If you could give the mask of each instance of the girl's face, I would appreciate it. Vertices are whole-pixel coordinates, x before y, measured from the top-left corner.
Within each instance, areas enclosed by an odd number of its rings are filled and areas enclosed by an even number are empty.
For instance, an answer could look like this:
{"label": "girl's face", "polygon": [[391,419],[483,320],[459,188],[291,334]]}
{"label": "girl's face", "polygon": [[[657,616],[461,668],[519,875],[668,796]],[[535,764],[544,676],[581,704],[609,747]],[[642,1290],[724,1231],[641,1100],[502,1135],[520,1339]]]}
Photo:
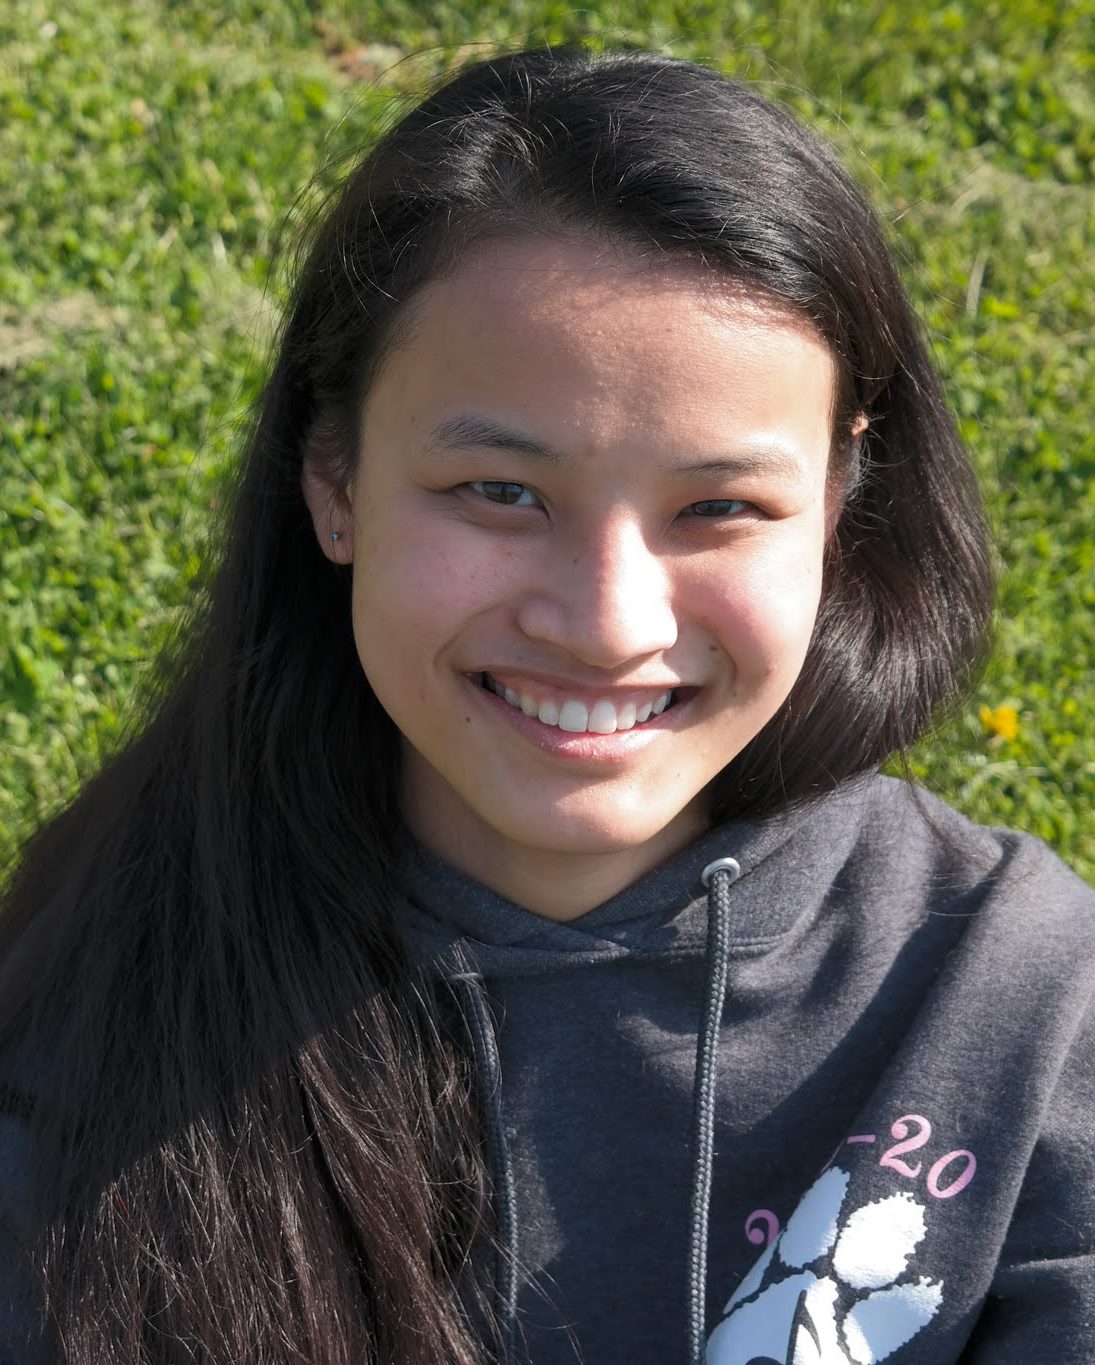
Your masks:
{"label": "girl's face", "polygon": [[363,670],[404,738],[404,814],[423,843],[495,888],[512,893],[516,869],[616,859],[628,867],[622,885],[690,840],[703,826],[703,789],[779,709],[803,665],[818,606],[824,544],[836,518],[826,481],[834,375],[828,348],[806,326],[740,297],[695,266],[653,265],[602,246],[550,238],[490,243],[419,295],[368,396],[357,475],[347,493],[332,498],[314,469],[306,475],[306,490],[325,552],[353,563],[353,626]]}

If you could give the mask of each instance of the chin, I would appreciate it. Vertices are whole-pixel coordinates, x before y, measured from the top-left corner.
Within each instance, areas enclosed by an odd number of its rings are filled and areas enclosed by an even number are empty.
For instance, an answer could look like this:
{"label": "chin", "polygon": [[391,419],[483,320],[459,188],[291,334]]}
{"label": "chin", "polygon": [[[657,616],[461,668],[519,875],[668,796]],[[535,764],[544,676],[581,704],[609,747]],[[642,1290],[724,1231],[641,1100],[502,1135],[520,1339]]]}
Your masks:
{"label": "chin", "polygon": [[638,849],[667,834],[671,827],[680,825],[682,829],[694,823],[699,833],[699,816],[686,809],[651,813],[650,809],[641,812],[611,810],[539,811],[534,819],[515,821],[510,817],[499,831],[508,841],[547,853],[578,855],[619,854]]}

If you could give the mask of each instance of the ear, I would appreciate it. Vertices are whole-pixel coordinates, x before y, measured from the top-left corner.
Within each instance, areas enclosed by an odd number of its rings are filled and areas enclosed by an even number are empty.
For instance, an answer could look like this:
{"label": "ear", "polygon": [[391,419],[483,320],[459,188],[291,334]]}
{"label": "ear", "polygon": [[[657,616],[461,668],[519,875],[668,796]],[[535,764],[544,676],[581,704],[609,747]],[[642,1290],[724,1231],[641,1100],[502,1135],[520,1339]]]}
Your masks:
{"label": "ear", "polygon": [[325,556],[335,564],[350,564],[353,558],[353,527],[350,490],[341,486],[332,476],[328,465],[315,455],[306,453],[302,468],[301,483],[303,496],[310,513],[318,542]]}
{"label": "ear", "polygon": [[[829,481],[826,493],[826,540],[833,536],[851,489],[846,486],[846,480],[842,479],[838,481]],[[869,425],[869,418],[861,411],[854,419],[850,427],[849,440],[858,446]],[[851,481],[853,485],[858,481],[853,473]]]}

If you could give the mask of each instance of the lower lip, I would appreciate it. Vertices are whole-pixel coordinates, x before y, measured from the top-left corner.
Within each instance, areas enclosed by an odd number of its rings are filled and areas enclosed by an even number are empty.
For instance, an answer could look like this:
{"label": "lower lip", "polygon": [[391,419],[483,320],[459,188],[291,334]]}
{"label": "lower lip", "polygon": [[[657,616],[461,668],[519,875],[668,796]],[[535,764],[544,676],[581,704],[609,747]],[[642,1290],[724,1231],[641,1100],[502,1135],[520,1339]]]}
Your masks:
{"label": "lower lip", "polygon": [[544,723],[516,708],[469,677],[468,684],[491,713],[499,716],[521,735],[546,753],[577,761],[599,764],[625,760],[641,750],[664,734],[677,728],[680,713],[690,702],[678,703],[630,729],[606,734],[567,731]]}

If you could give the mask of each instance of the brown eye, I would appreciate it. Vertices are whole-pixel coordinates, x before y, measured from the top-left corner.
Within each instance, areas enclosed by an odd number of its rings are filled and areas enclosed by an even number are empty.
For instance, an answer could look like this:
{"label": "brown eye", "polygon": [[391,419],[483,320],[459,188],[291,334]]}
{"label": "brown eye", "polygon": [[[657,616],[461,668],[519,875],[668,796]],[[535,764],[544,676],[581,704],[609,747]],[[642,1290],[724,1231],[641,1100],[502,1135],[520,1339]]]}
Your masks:
{"label": "brown eye", "polygon": [[468,485],[486,499],[503,506],[539,506],[539,500],[532,491],[522,484],[503,481],[477,480]]}
{"label": "brown eye", "polygon": [[714,518],[730,516],[751,505],[743,501],[732,499],[708,499],[690,505],[688,510],[695,516]]}

